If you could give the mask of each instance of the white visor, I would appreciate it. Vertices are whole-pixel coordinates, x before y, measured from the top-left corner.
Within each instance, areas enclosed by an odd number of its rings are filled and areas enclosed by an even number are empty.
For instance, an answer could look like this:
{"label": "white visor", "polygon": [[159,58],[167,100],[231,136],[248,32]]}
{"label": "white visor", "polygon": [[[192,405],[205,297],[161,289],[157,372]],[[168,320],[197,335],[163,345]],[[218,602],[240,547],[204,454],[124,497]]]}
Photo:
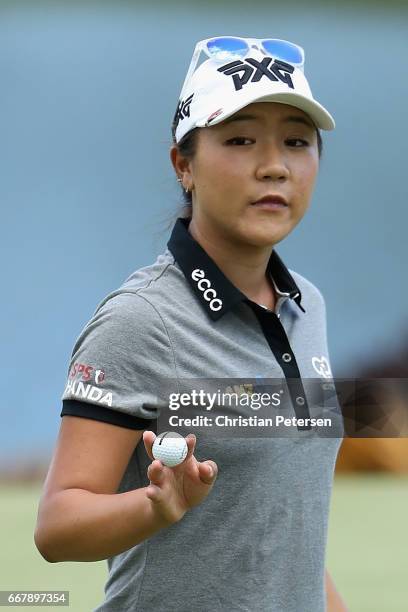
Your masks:
{"label": "white visor", "polygon": [[335,127],[335,121],[328,111],[314,99],[304,72],[299,68],[264,55],[258,50],[252,48],[249,56],[234,62],[229,61],[223,62],[208,59],[200,65],[183,88],[175,117],[176,133],[176,142],[180,141],[186,133],[197,127],[209,127],[219,123],[251,103],[260,102],[273,102],[291,105],[305,112],[319,129],[332,131]]}

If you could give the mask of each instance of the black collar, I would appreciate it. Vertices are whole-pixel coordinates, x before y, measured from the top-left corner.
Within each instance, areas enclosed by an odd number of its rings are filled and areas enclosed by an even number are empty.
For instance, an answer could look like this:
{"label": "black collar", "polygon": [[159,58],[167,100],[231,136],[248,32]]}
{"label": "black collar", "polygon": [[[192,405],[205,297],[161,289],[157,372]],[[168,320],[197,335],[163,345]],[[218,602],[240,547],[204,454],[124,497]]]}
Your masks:
{"label": "black collar", "polygon": [[[217,320],[237,303],[244,301],[255,304],[230,282],[216,264],[201,246],[193,237],[187,229],[191,219],[178,218],[175,224],[170,238],[167,245],[199,300],[212,319]],[[294,300],[300,309],[305,312],[301,304],[301,293],[293,278],[274,249],[268,262],[267,271],[281,293],[287,294],[289,298]]]}

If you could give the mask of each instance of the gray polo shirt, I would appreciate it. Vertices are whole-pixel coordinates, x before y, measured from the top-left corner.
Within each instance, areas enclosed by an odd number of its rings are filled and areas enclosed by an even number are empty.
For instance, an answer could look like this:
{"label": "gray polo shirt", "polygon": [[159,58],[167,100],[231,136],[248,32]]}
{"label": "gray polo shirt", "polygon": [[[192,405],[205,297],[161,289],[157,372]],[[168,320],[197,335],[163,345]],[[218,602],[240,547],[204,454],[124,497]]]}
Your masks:
{"label": "gray polo shirt", "polygon": [[[251,301],[231,283],[188,231],[188,220],[178,219],[164,253],[152,264],[133,273],[119,289],[107,295],[81,333],[73,348],[61,415],[71,415],[103,421],[127,428],[156,430],[156,419],[160,412],[157,389],[159,379],[283,378],[288,381],[293,415],[306,423],[311,411],[303,381],[331,376],[326,334],[325,302],[318,288],[299,274],[287,269],[274,248],[267,269],[279,296],[274,312]],[[220,471],[211,494],[176,524],[128,550],[108,559],[109,576],[105,588],[105,601],[95,610],[121,612],[226,612],[325,612],[324,570],[329,504],[335,462],[341,438],[317,436],[313,425],[296,425],[297,436],[268,437],[236,436],[223,439],[217,436],[197,436],[197,460],[214,459]],[[117,492],[124,492],[149,485],[145,471],[150,463],[142,442],[136,446]]]}

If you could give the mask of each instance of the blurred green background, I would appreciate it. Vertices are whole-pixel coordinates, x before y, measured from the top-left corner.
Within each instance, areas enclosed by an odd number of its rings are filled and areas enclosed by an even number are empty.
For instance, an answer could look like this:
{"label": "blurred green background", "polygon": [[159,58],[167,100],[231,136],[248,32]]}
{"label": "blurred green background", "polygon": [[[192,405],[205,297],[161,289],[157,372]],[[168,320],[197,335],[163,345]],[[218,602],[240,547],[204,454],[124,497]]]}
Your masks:
{"label": "blurred green background", "polygon": [[[406,612],[408,571],[407,557],[408,535],[406,524],[408,501],[408,477],[386,475],[346,476],[336,476],[332,500],[328,544],[327,565],[351,612]],[[50,564],[43,560],[34,547],[33,536],[40,487],[38,483],[25,484],[0,484],[1,503],[0,508],[0,590],[18,589],[23,590],[70,590],[70,609],[77,611],[90,611],[103,600],[103,587],[107,574],[105,561],[93,563],[68,563]]]}

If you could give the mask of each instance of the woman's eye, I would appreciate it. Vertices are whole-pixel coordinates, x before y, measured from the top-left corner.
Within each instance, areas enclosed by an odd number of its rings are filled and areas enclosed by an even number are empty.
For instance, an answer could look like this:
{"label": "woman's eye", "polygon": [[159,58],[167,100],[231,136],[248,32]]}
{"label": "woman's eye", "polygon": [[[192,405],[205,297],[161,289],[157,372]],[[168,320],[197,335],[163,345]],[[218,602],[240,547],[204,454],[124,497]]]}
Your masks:
{"label": "woman's eye", "polygon": [[[295,148],[299,148],[304,147],[309,145],[308,141],[302,139],[296,138],[292,139],[288,139],[285,143],[289,144]],[[296,143],[300,143],[301,144],[296,144]]]}
{"label": "woman's eye", "polygon": [[244,137],[235,137],[226,141],[226,144],[237,145],[239,146],[242,145],[252,144],[254,140]]}

